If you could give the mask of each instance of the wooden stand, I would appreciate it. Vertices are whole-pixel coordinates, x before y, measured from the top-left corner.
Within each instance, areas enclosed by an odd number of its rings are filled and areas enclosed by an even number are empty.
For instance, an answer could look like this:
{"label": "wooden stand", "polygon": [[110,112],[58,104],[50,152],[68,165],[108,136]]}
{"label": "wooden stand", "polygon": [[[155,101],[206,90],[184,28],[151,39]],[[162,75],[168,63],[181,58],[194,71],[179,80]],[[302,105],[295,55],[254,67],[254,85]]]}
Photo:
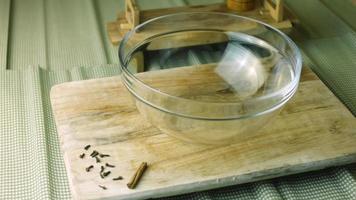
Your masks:
{"label": "wooden stand", "polygon": [[293,19],[295,19],[290,13],[284,12],[285,8],[281,0],[271,1],[273,0],[255,0],[253,10],[239,12],[239,11],[229,9],[226,4],[213,4],[209,5],[189,6],[168,8],[162,9],[140,10],[135,0],[125,0],[125,12],[119,13],[116,21],[108,23],[107,26],[108,33],[111,41],[116,46],[121,40],[125,34],[139,24],[156,17],[164,15],[182,12],[213,12],[234,13],[240,15],[249,17],[260,20],[269,24],[279,29],[283,29],[283,30],[291,28]]}
{"label": "wooden stand", "polygon": [[248,11],[254,9],[255,5],[255,0],[227,0],[227,7],[232,10],[239,11]]}
{"label": "wooden stand", "polygon": [[264,3],[264,7],[269,10],[269,12],[272,18],[277,22],[281,22],[283,19],[283,4],[282,0],[276,0],[274,4],[272,1],[273,0],[265,0]]}

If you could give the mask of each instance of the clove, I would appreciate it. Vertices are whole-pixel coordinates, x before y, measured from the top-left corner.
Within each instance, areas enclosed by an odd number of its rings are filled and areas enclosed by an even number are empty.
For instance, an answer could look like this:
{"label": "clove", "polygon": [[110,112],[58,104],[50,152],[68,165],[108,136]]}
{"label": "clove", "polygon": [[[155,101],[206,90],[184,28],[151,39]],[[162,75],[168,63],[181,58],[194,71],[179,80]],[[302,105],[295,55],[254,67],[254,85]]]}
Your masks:
{"label": "clove", "polygon": [[99,151],[98,153],[95,149],[90,155],[92,157],[97,157],[95,156],[99,155]]}
{"label": "clove", "polygon": [[101,185],[97,185],[104,190],[107,190],[107,187]]}
{"label": "clove", "polygon": [[123,177],[122,176],[118,176],[118,177],[112,179],[115,181],[119,180],[123,180]]}
{"label": "clove", "polygon": [[108,172],[104,172],[101,174],[105,177],[109,175],[110,175],[111,171],[106,171]]}
{"label": "clove", "polygon": [[79,156],[82,160],[85,156],[85,153],[84,153]]}
{"label": "clove", "polygon": [[105,166],[107,167],[114,168],[115,166],[116,165],[112,165],[108,163],[106,163]]}
{"label": "clove", "polygon": [[85,146],[84,149],[87,150],[92,146],[89,144]]}
{"label": "clove", "polygon": [[99,156],[102,158],[106,157],[110,157],[110,155],[106,154],[100,154]]}
{"label": "clove", "polygon": [[95,167],[92,165],[91,165],[85,169],[87,170],[85,171],[90,172],[91,169]]}

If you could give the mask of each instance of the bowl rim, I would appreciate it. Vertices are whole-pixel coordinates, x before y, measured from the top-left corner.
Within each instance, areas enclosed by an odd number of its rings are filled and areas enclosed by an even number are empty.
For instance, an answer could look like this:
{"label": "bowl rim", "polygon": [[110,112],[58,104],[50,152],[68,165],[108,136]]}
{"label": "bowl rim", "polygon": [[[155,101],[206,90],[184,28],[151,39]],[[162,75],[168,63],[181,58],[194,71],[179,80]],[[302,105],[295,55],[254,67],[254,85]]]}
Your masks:
{"label": "bowl rim", "polygon": [[[302,66],[302,58],[301,53],[299,49],[295,43],[284,33],[276,28],[264,22],[251,18],[231,13],[213,12],[181,12],[179,13],[169,14],[153,18],[135,27],[131,31],[127,32],[119,44],[118,53],[120,67],[122,71],[123,75],[126,75],[135,81],[151,91],[174,99],[188,101],[201,102],[196,100],[192,100],[168,94],[146,84],[132,73],[128,69],[125,65],[125,61],[130,52],[125,56],[124,53],[124,49],[128,40],[136,31],[150,23],[161,19],[166,18],[182,15],[193,14],[199,14],[220,15],[225,16],[251,21],[269,28],[275,32],[282,37],[282,38],[291,49],[292,51],[292,55],[295,59],[294,67],[296,75],[293,78],[288,84],[277,91],[278,92],[282,90],[288,90],[284,97],[277,102],[267,107],[256,112],[248,113],[247,114],[225,117],[204,117],[188,115],[171,111],[149,102],[137,94],[133,90],[126,82],[125,77],[123,81],[126,88],[139,100],[148,105],[167,113],[193,119],[214,120],[220,120],[243,119],[266,114],[272,112],[276,110],[282,106],[293,96],[296,91],[298,87],[301,74]],[[216,104],[216,102],[203,102],[210,104]],[[217,104],[221,104],[220,102]]]}

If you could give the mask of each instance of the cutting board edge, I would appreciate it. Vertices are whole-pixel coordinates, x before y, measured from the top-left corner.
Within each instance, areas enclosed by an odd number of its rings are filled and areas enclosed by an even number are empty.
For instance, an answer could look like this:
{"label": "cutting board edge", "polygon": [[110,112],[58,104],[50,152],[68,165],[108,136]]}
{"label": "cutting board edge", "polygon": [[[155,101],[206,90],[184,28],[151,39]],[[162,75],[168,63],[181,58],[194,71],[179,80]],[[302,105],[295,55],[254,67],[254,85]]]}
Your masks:
{"label": "cutting board edge", "polygon": [[[305,172],[309,172],[323,169],[333,167],[354,163],[356,162],[356,153],[352,153],[354,154],[347,155],[343,157],[339,157],[325,160],[321,160],[315,161],[308,163],[308,167],[304,164],[292,165],[286,165],[282,167],[268,169],[261,171],[244,174],[236,175],[240,178],[237,179],[236,176],[232,176],[219,179],[221,181],[211,180],[203,181],[196,187],[197,183],[191,183],[157,189],[134,193],[135,194],[127,194],[123,196],[116,196],[100,198],[100,199],[105,200],[139,200],[172,196],[186,194],[194,192],[198,192],[207,190],[216,189],[232,186],[269,179],[276,178],[289,175],[293,175]],[[74,187],[72,183],[70,183],[70,189],[72,193],[72,197],[75,199],[81,199],[77,194]],[[255,176],[257,174],[268,174],[264,175]],[[226,180],[224,184],[224,180]]]}

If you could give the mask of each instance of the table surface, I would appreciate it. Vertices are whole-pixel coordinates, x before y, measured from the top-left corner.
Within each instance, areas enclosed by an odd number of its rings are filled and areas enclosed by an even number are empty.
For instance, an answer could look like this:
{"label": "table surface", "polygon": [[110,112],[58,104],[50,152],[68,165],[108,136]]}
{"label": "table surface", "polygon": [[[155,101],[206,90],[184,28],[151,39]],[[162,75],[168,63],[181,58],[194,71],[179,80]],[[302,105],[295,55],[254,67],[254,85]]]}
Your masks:
{"label": "table surface", "polygon": [[[0,151],[4,162],[0,162],[0,199],[70,199],[70,194],[63,161],[59,148],[58,138],[49,101],[49,90],[54,85],[63,82],[119,75],[116,47],[111,46],[105,30],[105,23],[114,20],[117,11],[123,8],[123,0],[88,1],[82,0],[73,1],[69,0],[0,0],[0,145]],[[287,4],[301,21],[291,35],[304,52],[304,62],[312,68],[320,78],[345,104],[351,112],[356,113],[356,72],[355,68],[356,56],[356,22],[355,1],[351,0],[340,1],[326,0],[310,1],[306,0],[296,1],[288,0]],[[174,199],[198,198],[203,199],[290,199],[311,198],[356,199],[356,182],[353,177],[354,166],[344,166],[315,172],[231,187],[217,190],[172,197]],[[190,4],[216,3],[222,0],[139,0],[139,6],[145,9],[169,7]],[[201,57],[197,51],[197,58]]]}

